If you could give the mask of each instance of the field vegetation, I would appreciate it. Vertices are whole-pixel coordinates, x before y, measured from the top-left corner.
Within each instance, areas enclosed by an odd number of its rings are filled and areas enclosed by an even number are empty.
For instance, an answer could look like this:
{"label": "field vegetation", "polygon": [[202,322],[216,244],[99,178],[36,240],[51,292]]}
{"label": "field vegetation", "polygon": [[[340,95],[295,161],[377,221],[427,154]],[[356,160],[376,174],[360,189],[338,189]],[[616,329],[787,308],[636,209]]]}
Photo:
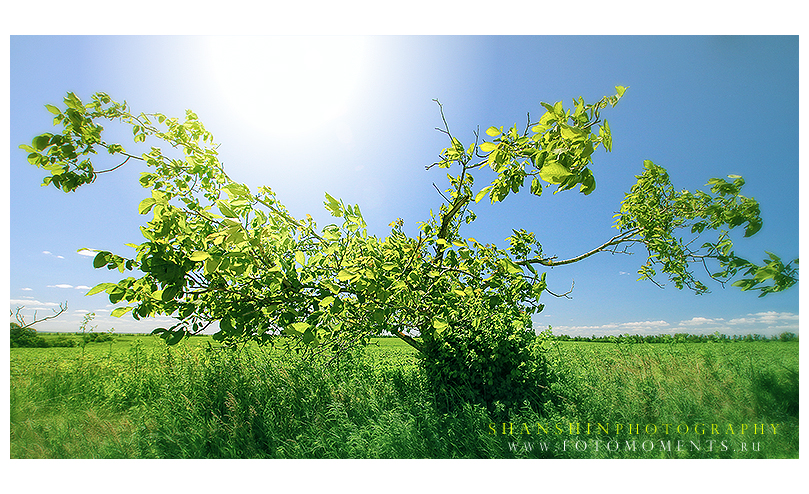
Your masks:
{"label": "field vegetation", "polygon": [[[226,349],[207,336],[196,336],[171,347],[154,335],[114,335],[113,340],[76,347],[11,348],[11,458],[798,458],[798,343],[793,341],[646,344],[623,341],[598,343],[541,337],[531,349],[547,363],[548,374],[537,389],[535,402],[482,404],[439,391],[427,382],[417,352],[397,338],[382,338],[327,365],[323,360],[304,360],[285,352],[280,343],[273,347],[250,344],[238,349]],[[60,335],[42,334],[43,340],[58,339]]]}

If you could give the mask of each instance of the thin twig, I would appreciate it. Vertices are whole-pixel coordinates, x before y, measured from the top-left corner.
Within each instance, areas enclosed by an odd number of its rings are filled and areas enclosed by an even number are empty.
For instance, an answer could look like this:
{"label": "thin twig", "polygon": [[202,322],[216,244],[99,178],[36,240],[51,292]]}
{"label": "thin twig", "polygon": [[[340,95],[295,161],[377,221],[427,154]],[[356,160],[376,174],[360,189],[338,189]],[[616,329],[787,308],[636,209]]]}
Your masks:
{"label": "thin twig", "polygon": [[562,294],[557,294],[553,292],[546,287],[545,290],[547,292],[553,296],[559,298],[566,298],[570,299],[573,298],[568,295],[572,292],[574,288],[575,280],[572,280],[571,289],[566,292]]}

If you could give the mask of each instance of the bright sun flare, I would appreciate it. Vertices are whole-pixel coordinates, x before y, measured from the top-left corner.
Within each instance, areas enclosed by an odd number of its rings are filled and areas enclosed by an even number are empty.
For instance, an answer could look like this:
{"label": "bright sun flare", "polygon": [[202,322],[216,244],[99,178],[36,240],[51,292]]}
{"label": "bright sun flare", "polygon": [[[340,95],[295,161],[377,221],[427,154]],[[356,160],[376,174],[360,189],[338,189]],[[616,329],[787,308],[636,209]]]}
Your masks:
{"label": "bright sun flare", "polygon": [[247,37],[232,36],[208,39],[209,61],[223,98],[252,126],[274,133],[286,135],[302,134],[329,122],[346,110],[362,76],[365,54],[364,39],[352,37],[289,36]]}

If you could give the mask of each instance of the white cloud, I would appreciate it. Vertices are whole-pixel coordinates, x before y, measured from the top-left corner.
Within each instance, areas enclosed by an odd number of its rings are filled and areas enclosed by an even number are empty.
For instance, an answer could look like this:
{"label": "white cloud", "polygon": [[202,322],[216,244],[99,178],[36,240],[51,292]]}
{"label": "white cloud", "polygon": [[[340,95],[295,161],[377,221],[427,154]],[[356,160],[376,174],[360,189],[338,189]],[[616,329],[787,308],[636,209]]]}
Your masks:
{"label": "white cloud", "polygon": [[38,300],[32,299],[10,299],[10,305],[16,307],[24,306],[26,310],[37,310],[48,309],[61,306],[59,303],[49,302],[42,302]]}
{"label": "white cloud", "polygon": [[76,286],[75,289],[84,290],[89,290],[91,287],[83,285],[78,285],[80,286]]}
{"label": "white cloud", "polygon": [[619,323],[610,323],[601,325],[579,326],[554,326],[553,331],[557,334],[585,335],[589,336],[595,332],[606,335],[615,335],[628,333],[635,334],[657,334],[661,332],[661,328],[665,328],[671,325],[667,322],[662,320],[656,321],[638,321]]}
{"label": "white cloud", "polygon": [[657,321],[653,321],[631,322],[621,324],[622,327],[632,328],[635,327],[643,328],[644,327],[658,327],[669,326],[668,322],[661,320]]}
{"label": "white cloud", "polygon": [[55,285],[47,285],[48,288],[60,288],[64,289],[71,288],[75,288],[71,285],[67,284],[57,284]]}
{"label": "white cloud", "polygon": [[799,320],[799,315],[797,314],[786,312],[781,312],[769,311],[767,312],[761,312],[753,314],[748,314],[744,317],[731,319],[727,324],[736,325],[750,325],[754,324],[776,326],[791,326],[794,322],[795,326]]}
{"label": "white cloud", "polygon": [[77,252],[80,255],[85,256],[94,257],[97,255],[96,251],[89,249],[84,248],[86,249],[82,249]]}
{"label": "white cloud", "polygon": [[59,259],[64,259],[64,257],[60,255],[56,255],[52,253],[49,251],[43,251],[42,254],[51,256],[55,257]]}
{"label": "white cloud", "polygon": [[735,318],[728,321],[728,324],[732,325],[747,324],[752,324],[756,322],[756,320],[752,318]]}
{"label": "white cloud", "polygon": [[768,336],[776,335],[787,331],[799,333],[799,315],[794,313],[769,311],[752,314],[728,320],[721,318],[711,318],[696,316],[688,320],[682,320],[674,326],[665,321],[642,321],[581,326],[553,326],[554,333],[576,336],[632,334],[673,334],[679,332],[685,332],[695,334],[710,334],[716,332],[728,335],[740,335],[756,333]]}
{"label": "white cloud", "polygon": [[27,287],[20,289],[23,291],[32,291],[32,289]]}
{"label": "white cloud", "polygon": [[708,324],[718,322],[724,321],[723,317],[714,319],[702,317],[693,317],[692,319],[685,321],[681,321],[678,326],[691,326]]}
{"label": "white cloud", "polygon": [[750,315],[758,317],[762,321],[797,321],[800,317],[796,314],[785,312],[780,313],[773,311],[769,311],[767,312],[762,312]]}

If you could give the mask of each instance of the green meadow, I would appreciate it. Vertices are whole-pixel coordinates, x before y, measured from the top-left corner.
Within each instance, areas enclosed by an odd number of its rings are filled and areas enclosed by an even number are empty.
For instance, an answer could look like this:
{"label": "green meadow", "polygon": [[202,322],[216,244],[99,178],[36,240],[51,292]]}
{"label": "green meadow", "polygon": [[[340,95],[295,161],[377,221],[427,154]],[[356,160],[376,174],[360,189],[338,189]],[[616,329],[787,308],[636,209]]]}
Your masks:
{"label": "green meadow", "polygon": [[12,348],[10,368],[10,458],[798,458],[798,341],[647,344],[554,341],[541,350],[550,363],[553,375],[542,388],[542,401],[511,407],[442,402],[426,385],[414,350],[395,338],[381,338],[336,362],[305,361],[279,348],[248,346],[237,350],[220,348],[210,337],[192,337],[171,348],[156,336],[116,335],[111,342],[89,343],[84,347]]}

